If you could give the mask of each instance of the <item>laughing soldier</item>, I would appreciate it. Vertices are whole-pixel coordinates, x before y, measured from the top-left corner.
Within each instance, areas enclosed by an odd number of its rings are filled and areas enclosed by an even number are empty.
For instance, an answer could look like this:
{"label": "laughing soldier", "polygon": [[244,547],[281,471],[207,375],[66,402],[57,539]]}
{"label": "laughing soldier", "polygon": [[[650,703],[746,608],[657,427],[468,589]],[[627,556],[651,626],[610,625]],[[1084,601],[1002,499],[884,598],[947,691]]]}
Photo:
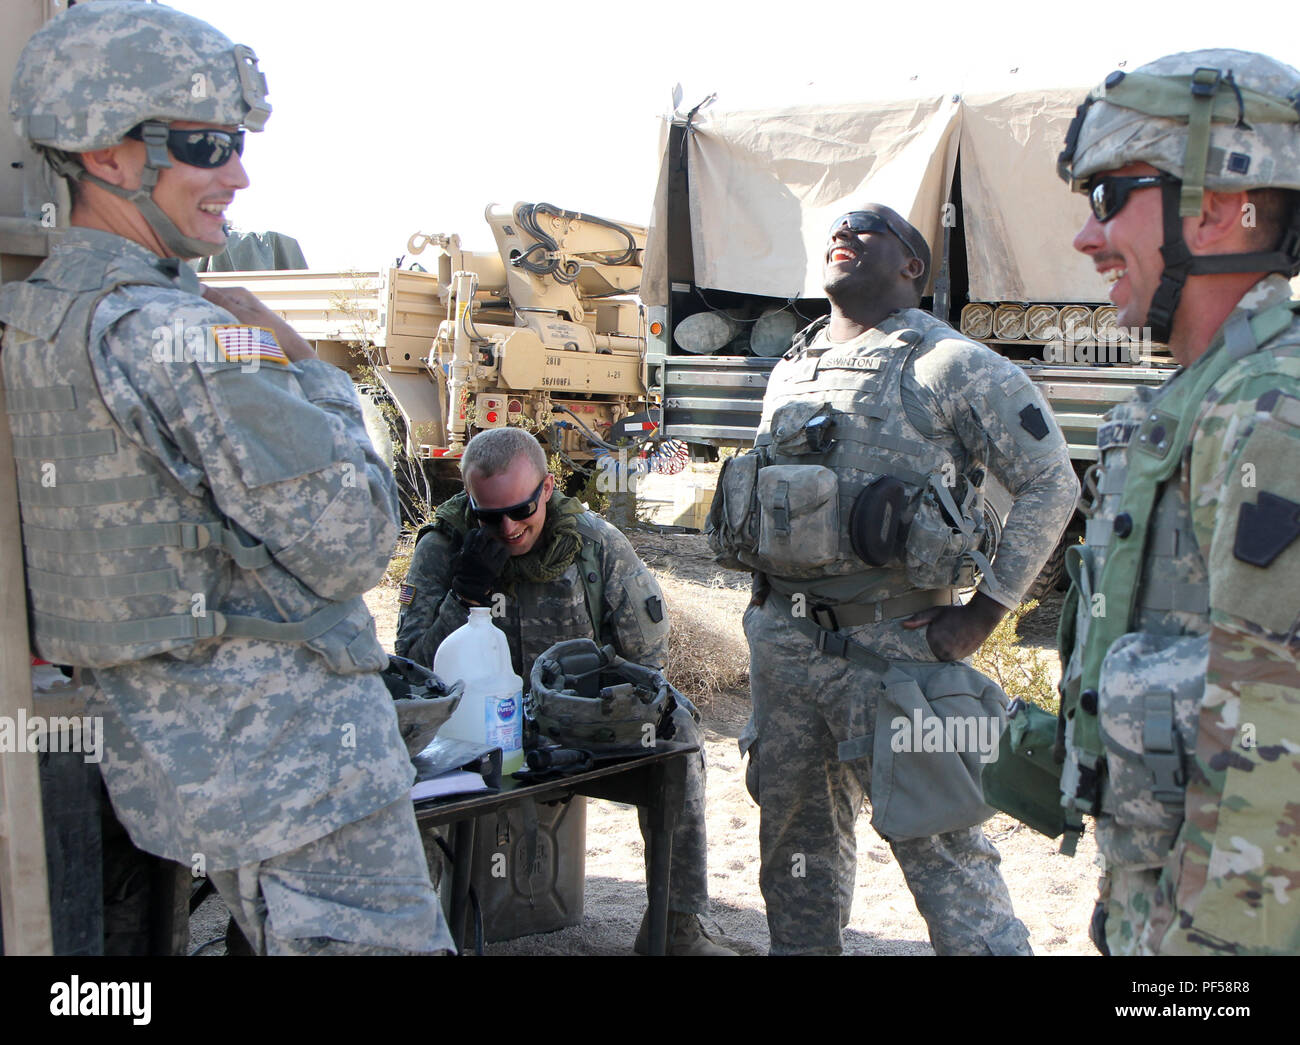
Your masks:
{"label": "laughing soldier", "polygon": [[424,953],[452,946],[426,867],[409,797],[413,774],[380,670],[388,665],[361,595],[383,576],[399,525],[394,478],[371,448],[351,382],[246,291],[203,292],[184,260],[224,249],[223,210],[248,182],[240,159],[245,129],[261,130],[270,110],[254,54],[193,17],[153,4],[96,2],[75,6],[37,31],[20,56],[10,109],[22,133],[72,185],[72,227],[31,279],[0,291],[4,371],[16,456],[35,649],[50,661],[95,669],[95,711],[105,717],[104,776],[117,814],[138,847],[209,874],[252,946],[266,953]]}
{"label": "laughing soldier", "polygon": [[1068,750],[1062,787],[1076,835],[1084,813],[1093,814],[1106,871],[1091,933],[1101,951],[1118,954],[1281,954],[1300,950],[1300,844],[1296,799],[1300,784],[1300,669],[1297,665],[1300,574],[1300,309],[1285,278],[1300,269],[1300,72],[1263,55],[1227,49],[1170,55],[1130,73],[1114,72],[1081,106],[1061,157],[1060,172],[1076,191],[1088,193],[1092,214],[1074,241],[1108,279],[1121,325],[1149,327],[1153,340],[1166,342],[1181,368],[1159,389],[1139,388],[1136,398],[1112,411],[1098,431],[1100,499],[1091,508],[1086,547],[1078,551],[1074,648],[1063,646],[1062,712]]}
{"label": "laughing soldier", "polygon": [[[998,870],[999,856],[977,825],[989,814],[976,785],[979,769],[955,760],[917,803],[902,800],[926,756],[871,742],[894,718],[888,702],[957,683],[972,706],[990,683],[960,661],[978,647],[1030,586],[1062,533],[1075,504],[1077,485],[1060,430],[1022,369],[917,308],[928,275],[930,252],[920,233],[889,208],[873,205],[845,215],[831,226],[824,259],[824,282],[832,313],[799,334],[769,380],[754,454],[731,461],[720,482],[731,537],[714,545],[736,565],[755,570],[755,597],[743,621],[750,646],[753,717],[742,743],[751,756],[748,783],[761,808],[761,877],[773,953],[839,953],[856,882],[855,821],[864,796],[877,792],[872,821],[888,839],[939,954],[1023,954],[1030,946]],[[983,487],[989,473],[1014,496],[993,567],[984,518]],[[974,581],[976,568],[983,575],[976,595],[963,606],[956,593]]]}

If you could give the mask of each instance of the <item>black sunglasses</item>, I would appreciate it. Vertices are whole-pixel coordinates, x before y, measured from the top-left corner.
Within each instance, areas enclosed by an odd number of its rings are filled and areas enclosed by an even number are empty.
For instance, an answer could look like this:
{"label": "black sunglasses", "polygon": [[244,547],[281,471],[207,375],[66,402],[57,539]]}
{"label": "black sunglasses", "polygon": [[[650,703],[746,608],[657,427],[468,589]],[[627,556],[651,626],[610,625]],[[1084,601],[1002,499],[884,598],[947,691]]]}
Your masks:
{"label": "black sunglasses", "polygon": [[469,499],[470,506],[481,525],[494,528],[501,527],[506,516],[515,521],[523,521],[536,513],[547,476],[544,476],[529,498],[509,507],[496,509],[485,509],[478,506],[471,495]]}
{"label": "black sunglasses", "polygon": [[1092,179],[1088,195],[1092,212],[1099,222],[1104,223],[1116,216],[1124,207],[1131,192],[1137,188],[1152,187],[1168,183],[1176,183],[1178,179],[1163,174],[1159,175],[1125,176],[1105,176]]}
{"label": "black sunglasses", "polygon": [[[233,132],[212,128],[183,129],[169,129],[167,133],[167,147],[171,154],[180,162],[197,168],[212,169],[225,165],[234,154],[243,154],[245,132],[241,129]],[[145,142],[143,123],[128,131],[126,137]]]}
{"label": "black sunglasses", "polygon": [[912,257],[919,259],[915,250],[889,222],[885,217],[874,212],[856,211],[843,214],[832,223],[830,230],[831,236],[847,225],[848,230],[856,234],[866,232],[891,234],[902,243]]}

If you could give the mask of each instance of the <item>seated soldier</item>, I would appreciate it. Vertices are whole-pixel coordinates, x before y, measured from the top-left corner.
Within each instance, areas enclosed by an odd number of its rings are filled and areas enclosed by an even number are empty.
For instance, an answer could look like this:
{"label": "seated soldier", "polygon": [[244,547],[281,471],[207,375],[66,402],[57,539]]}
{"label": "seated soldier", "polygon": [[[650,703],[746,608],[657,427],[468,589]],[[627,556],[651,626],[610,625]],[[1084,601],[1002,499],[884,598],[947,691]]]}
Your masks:
{"label": "seated soldier", "polygon": [[[557,492],[542,446],[524,429],[506,428],[481,432],[470,441],[460,462],[466,490],[444,503],[419,537],[403,591],[395,652],[431,667],[439,645],[467,620],[470,606],[494,605],[493,592],[504,594],[504,613],[493,620],[508,638],[514,670],[526,680],[537,656],[559,641],[587,637],[608,645],[627,660],[661,670],[666,667],[669,627],[659,585],[623,535],[578,502]],[[701,747],[688,761],[683,809],[673,835],[667,947],[670,954],[721,955],[735,953],[709,939],[697,917],[707,906],[706,838],[704,814],[705,768],[703,745],[694,719],[680,708],[674,717],[675,740]],[[600,635],[596,631],[587,601],[589,592],[601,591]],[[644,917],[634,949],[647,953],[648,928]],[[579,560],[590,557],[600,566],[583,577]]]}

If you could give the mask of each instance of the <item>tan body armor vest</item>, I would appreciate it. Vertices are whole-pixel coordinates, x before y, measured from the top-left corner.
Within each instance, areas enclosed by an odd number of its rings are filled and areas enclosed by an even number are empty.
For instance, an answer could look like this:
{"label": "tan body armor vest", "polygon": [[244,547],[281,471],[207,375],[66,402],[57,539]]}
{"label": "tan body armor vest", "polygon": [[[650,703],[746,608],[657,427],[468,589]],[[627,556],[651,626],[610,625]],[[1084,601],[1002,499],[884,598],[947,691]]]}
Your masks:
{"label": "tan body armor vest", "polygon": [[124,278],[113,275],[112,256],[79,251],[72,260],[57,253],[42,265],[32,282],[8,284],[0,293],[0,322],[7,326],[2,361],[17,469],[33,641],[37,654],[59,664],[102,667],[136,661],[222,635],[300,642],[317,639],[355,611],[358,600],[328,605],[300,621],[284,623],[220,612],[235,570],[276,569],[266,547],[236,533],[216,511],[210,498],[186,489],[121,427],[100,396],[89,343],[91,322],[98,305],[116,288],[130,283],[177,288],[161,270],[153,281],[141,269]]}
{"label": "tan body armor vest", "polygon": [[[925,336],[910,327],[890,333],[872,331],[849,346],[830,345],[818,355],[806,350],[819,329],[817,324],[796,336],[796,343],[771,376],[764,405],[764,426],[754,445],[765,450],[770,464],[759,470],[759,501],[764,503],[763,478],[775,466],[820,466],[834,477],[833,494],[811,524],[800,517],[801,505],[790,505],[791,544],[804,547],[828,530],[828,561],[801,571],[771,570],[761,558],[753,564],[767,573],[774,589],[785,594],[801,593],[833,603],[875,603],[922,589],[973,584],[973,568],[954,554],[942,573],[929,573],[904,555],[882,566],[870,566],[853,550],[848,525],[855,501],[866,487],[881,476],[892,476],[905,486],[903,524],[910,526],[921,503],[928,499],[935,515],[939,512],[936,486],[946,490],[958,481],[956,462],[946,448],[924,437],[910,422],[902,403],[902,373]],[[827,412],[833,424],[829,446],[819,452],[798,444],[799,419]],[[765,506],[760,534],[780,521],[780,512]],[[976,517],[982,521],[982,492],[968,503],[980,502]]]}

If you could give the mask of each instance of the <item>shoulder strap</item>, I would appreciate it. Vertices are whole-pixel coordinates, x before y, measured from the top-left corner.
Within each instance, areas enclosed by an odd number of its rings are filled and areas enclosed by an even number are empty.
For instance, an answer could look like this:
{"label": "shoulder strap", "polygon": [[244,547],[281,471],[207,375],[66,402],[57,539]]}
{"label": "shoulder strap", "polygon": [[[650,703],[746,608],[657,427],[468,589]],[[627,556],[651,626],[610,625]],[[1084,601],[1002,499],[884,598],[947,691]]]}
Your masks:
{"label": "shoulder strap", "polygon": [[417,546],[422,538],[427,534],[436,530],[441,530],[444,532],[454,532],[451,527],[441,526],[435,521],[422,525],[417,532],[413,546]]}
{"label": "shoulder strap", "polygon": [[822,329],[829,324],[830,318],[829,315],[820,317],[793,335],[791,346],[784,354],[783,358],[792,359],[809,344]]}
{"label": "shoulder strap", "polygon": [[604,645],[604,577],[600,553],[601,545],[597,529],[591,524],[584,514],[577,517],[577,526],[582,539],[576,560],[587,606],[597,644]]}

